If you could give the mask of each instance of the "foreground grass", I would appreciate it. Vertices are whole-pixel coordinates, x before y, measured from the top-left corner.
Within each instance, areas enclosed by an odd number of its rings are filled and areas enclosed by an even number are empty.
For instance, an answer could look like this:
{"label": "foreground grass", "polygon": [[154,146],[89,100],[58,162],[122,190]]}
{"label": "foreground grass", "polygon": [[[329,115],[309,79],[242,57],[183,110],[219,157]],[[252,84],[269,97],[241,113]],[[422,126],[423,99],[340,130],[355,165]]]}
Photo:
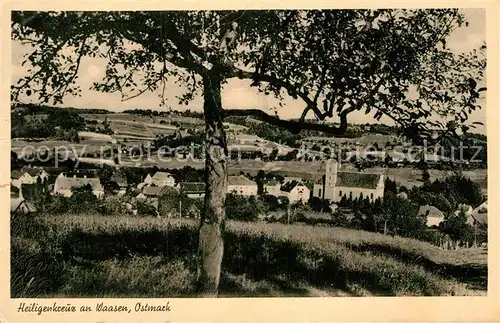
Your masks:
{"label": "foreground grass", "polygon": [[[470,251],[445,251],[424,242],[349,229],[261,223],[228,222],[227,226],[226,241],[221,282],[221,296],[356,296],[379,295],[459,295],[484,294],[486,287],[486,252],[476,251],[473,258]],[[196,275],[197,223],[190,220],[129,217],[76,216],[49,216],[12,219],[11,268],[11,297],[196,297],[194,286]]]}

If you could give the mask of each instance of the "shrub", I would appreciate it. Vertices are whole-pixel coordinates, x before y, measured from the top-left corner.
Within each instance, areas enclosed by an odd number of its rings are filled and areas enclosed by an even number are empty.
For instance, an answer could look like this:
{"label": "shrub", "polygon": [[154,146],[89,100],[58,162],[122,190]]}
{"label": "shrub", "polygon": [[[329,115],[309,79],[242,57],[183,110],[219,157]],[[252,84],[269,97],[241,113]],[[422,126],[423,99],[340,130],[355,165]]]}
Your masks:
{"label": "shrub", "polygon": [[137,202],[137,214],[143,216],[155,216],[157,215],[157,211],[155,207],[147,203],[141,202]]}

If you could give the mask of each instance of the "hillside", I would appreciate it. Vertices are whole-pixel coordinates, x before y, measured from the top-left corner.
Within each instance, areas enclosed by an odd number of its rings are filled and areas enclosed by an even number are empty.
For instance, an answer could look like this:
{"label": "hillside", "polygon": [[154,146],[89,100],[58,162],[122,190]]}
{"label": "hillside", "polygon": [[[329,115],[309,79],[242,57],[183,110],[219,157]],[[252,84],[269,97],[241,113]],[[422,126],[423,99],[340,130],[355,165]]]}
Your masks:
{"label": "hillside", "polygon": [[[409,295],[485,295],[487,283],[487,251],[483,249],[472,249],[457,251],[445,251],[421,241],[335,227],[315,227],[297,224],[292,225],[238,222],[229,221],[221,286],[221,296],[316,296]],[[13,297],[32,297],[36,296],[57,297],[193,297],[196,268],[197,221],[131,217],[74,216],[49,216],[34,218],[16,218],[11,223],[12,237],[11,252]]]}

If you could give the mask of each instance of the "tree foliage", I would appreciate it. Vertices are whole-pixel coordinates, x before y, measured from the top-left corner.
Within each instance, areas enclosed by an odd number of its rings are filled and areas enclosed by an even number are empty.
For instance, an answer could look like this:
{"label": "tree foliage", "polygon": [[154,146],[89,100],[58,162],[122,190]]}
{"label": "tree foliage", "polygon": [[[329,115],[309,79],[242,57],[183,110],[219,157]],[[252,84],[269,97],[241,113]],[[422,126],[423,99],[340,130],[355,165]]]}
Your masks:
{"label": "tree foliage", "polygon": [[[480,108],[478,100],[484,88],[480,87],[485,65],[485,45],[469,54],[454,53],[446,45],[447,35],[466,23],[458,9],[389,10],[289,10],[114,12],[14,12],[12,16],[13,39],[33,46],[33,51],[28,54],[29,74],[12,85],[12,98],[17,101],[23,95],[34,95],[43,102],[61,102],[65,94],[77,95],[81,92],[76,83],[82,56],[106,58],[108,63],[103,80],[92,85],[95,90],[121,94],[124,101],[148,91],[164,90],[167,78],[183,83],[188,90],[177,98],[181,104],[187,103],[201,92],[202,78],[213,72],[221,74],[223,82],[232,78],[249,79],[261,92],[282,98],[287,96],[304,101],[304,113],[298,123],[280,119],[257,110],[225,110],[225,115],[252,115],[295,132],[305,128],[340,134],[346,131],[348,113],[361,109],[377,118],[387,115],[404,128],[406,134],[416,140],[426,136],[431,127],[444,132],[458,130],[473,110]],[[339,127],[305,123],[308,112],[320,120],[336,116]],[[410,98],[407,93],[412,86],[418,93],[418,99]],[[432,114],[452,118],[427,122]]]}

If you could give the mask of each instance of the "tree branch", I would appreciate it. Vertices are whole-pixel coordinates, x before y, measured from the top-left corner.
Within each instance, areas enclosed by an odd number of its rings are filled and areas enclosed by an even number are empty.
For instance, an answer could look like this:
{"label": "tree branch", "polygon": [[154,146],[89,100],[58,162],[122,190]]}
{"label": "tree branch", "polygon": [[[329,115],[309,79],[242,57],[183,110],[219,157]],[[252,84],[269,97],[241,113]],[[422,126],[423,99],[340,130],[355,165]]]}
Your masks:
{"label": "tree branch", "polygon": [[340,136],[344,134],[347,129],[347,112],[341,114],[341,122],[339,127],[335,127],[330,125],[289,120],[284,120],[274,116],[272,116],[261,110],[257,109],[233,109],[229,110],[223,110],[223,117],[236,116],[251,116],[257,119],[279,127],[284,128],[294,134],[298,133],[302,130],[313,130]]}

